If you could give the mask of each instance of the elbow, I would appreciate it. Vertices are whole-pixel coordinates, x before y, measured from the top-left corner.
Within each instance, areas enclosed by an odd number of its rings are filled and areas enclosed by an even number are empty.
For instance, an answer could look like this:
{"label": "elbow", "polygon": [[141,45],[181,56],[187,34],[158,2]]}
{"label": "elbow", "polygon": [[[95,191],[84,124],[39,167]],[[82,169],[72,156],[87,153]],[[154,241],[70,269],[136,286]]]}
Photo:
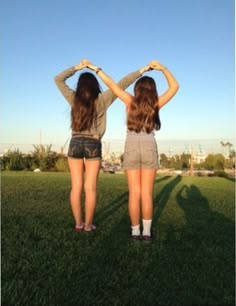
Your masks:
{"label": "elbow", "polygon": [[54,82],[57,84],[59,81],[59,77],[57,76],[54,77]]}
{"label": "elbow", "polygon": [[176,83],[175,88],[175,92],[177,92],[178,91],[180,87],[178,83]]}

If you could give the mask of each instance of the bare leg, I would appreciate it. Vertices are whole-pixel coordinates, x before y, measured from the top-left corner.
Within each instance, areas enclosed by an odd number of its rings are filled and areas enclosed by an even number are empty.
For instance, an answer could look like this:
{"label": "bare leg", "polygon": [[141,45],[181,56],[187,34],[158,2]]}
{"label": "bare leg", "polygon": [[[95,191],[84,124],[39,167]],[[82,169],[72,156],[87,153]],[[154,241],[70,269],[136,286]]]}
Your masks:
{"label": "bare leg", "polygon": [[82,225],[83,221],[81,209],[81,198],[83,182],[84,164],[84,163],[83,159],[78,159],[68,158],[68,162],[70,170],[71,178],[71,185],[70,200],[72,211],[75,221],[76,225]]}
{"label": "bare leg", "polygon": [[142,218],[146,220],[151,220],[153,216],[153,188],[156,171],[157,170],[149,169],[142,169],[141,172],[141,196]]}
{"label": "bare leg", "polygon": [[97,184],[97,180],[99,172],[100,166],[100,160],[89,160],[85,161],[85,182],[84,186],[85,192],[85,229],[91,229],[92,221],[93,223],[94,214],[96,206],[96,202]]}
{"label": "bare leg", "polygon": [[137,169],[139,170],[126,170],[127,180],[128,180],[129,198],[129,203],[128,205],[131,224],[133,226],[140,224],[140,209],[141,181],[141,170]]}

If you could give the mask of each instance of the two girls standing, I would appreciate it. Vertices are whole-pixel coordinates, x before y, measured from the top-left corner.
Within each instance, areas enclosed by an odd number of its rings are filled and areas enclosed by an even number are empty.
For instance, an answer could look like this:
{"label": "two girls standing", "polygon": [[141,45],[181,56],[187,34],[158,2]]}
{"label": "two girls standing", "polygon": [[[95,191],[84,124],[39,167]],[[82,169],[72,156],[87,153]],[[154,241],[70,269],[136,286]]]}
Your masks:
{"label": "two girls standing", "polygon": [[[132,232],[131,236],[133,240],[139,240],[152,241],[151,229],[153,213],[153,188],[156,171],[158,167],[158,154],[156,141],[154,137],[154,131],[160,129],[161,125],[159,111],[178,91],[179,86],[175,78],[169,70],[157,61],[153,61],[139,70],[126,76],[117,84],[99,67],[86,60],[82,60],[78,65],[64,71],[55,78],[56,83],[59,89],[71,106],[71,118],[72,136],[68,153],[68,161],[70,169],[72,185],[70,199],[75,222],[75,231],[87,231],[96,230],[93,220],[96,203],[96,188],[101,159],[101,139],[106,129],[106,110],[118,96],[125,103],[127,114],[127,131],[124,156],[124,167],[127,176],[129,192],[129,201],[128,206]],[[94,71],[110,89],[101,93],[98,81],[93,74],[88,72],[81,74],[78,80],[77,88],[75,92],[66,85],[65,81],[77,71],[87,67]],[[139,77],[145,72],[154,69],[163,73],[168,83],[168,88],[164,94],[158,96],[156,85],[153,78],[147,76]],[[81,212],[81,196],[84,184],[85,194],[85,224]],[[134,96],[124,90],[138,78],[134,88]],[[142,221],[142,234],[141,232],[140,221]]]}

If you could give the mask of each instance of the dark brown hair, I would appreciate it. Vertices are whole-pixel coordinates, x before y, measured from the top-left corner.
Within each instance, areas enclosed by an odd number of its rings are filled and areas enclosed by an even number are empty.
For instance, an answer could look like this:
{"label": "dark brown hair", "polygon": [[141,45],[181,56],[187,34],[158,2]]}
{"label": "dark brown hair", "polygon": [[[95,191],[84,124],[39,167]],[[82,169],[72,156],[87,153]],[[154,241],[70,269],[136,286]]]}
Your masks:
{"label": "dark brown hair", "polygon": [[128,129],[136,132],[145,131],[149,133],[154,130],[159,130],[161,126],[159,115],[158,98],[158,94],[155,82],[153,78],[146,76],[144,76],[137,81],[134,87],[134,101],[132,102],[128,112],[127,125]]}
{"label": "dark brown hair", "polygon": [[96,120],[96,108],[95,101],[98,97],[101,92],[100,86],[95,76],[92,73],[86,72],[81,74],[78,80],[77,87],[76,86],[75,96],[71,110],[71,127],[73,131],[81,132],[85,130],[90,130],[94,124]]}

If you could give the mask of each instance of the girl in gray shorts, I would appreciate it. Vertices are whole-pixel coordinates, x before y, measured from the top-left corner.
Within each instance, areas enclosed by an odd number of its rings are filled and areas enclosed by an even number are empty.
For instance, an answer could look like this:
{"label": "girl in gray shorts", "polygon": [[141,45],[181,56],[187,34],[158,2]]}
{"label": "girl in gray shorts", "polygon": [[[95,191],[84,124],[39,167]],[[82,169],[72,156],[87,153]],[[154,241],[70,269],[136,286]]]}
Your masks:
{"label": "girl in gray shorts", "polygon": [[[127,126],[128,130],[125,147],[124,158],[124,166],[127,176],[129,192],[129,212],[131,223],[131,228],[132,232],[131,236],[134,241],[141,240],[149,242],[152,241],[151,229],[153,214],[153,188],[156,171],[158,167],[158,158],[157,145],[154,136],[154,130],[159,130],[161,125],[159,115],[160,108],[170,101],[177,91],[179,87],[178,83],[175,78],[169,70],[157,61],[152,61],[147,65],[149,70],[155,69],[163,73],[167,81],[169,87],[164,94],[158,97],[158,95],[155,82],[153,78],[146,76],[141,77],[136,83],[134,87],[134,95],[132,95],[122,89],[107,75],[100,69],[98,75],[109,88],[126,104],[127,116]],[[88,61],[85,64],[91,69],[95,70],[99,68]],[[140,225],[142,219],[142,236],[141,234]]]}

